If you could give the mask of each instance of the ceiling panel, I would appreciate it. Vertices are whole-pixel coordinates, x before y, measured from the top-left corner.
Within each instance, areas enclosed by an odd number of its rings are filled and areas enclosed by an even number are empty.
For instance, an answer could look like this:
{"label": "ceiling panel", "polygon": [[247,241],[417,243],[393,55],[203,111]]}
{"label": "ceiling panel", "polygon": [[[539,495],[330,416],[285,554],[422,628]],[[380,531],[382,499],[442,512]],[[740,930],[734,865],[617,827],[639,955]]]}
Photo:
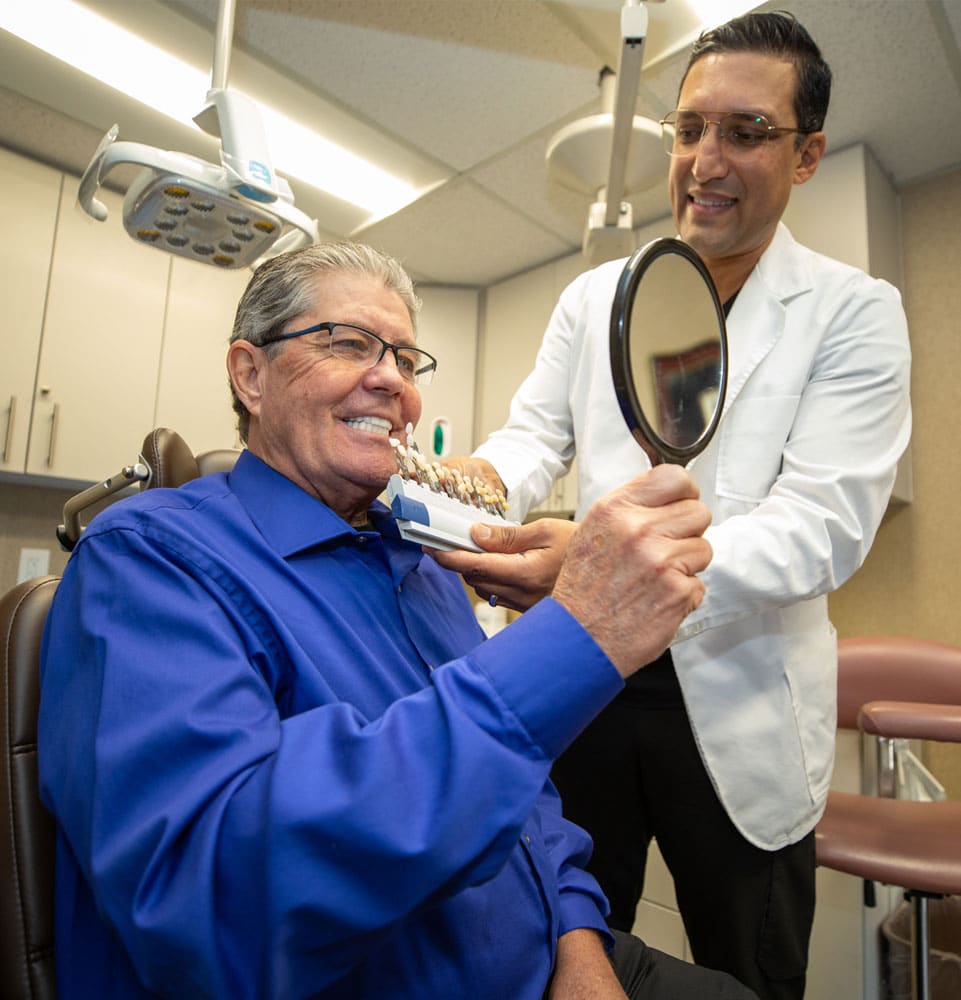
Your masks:
{"label": "ceiling panel", "polygon": [[364,240],[398,257],[419,280],[453,284],[486,286],[500,279],[569,253],[569,245],[554,234],[528,219],[466,177],[462,177],[422,197],[420,201],[368,228],[361,234]]}
{"label": "ceiling panel", "polygon": [[[238,0],[231,81],[238,87],[276,89],[284,107],[337,141],[362,144],[428,192],[394,216],[376,222],[292,179],[298,207],[318,219],[324,235],[365,238],[406,261],[423,281],[483,286],[579,248],[592,196],[564,188],[548,175],[543,156],[551,138],[563,124],[601,110],[597,75],[604,64],[616,62],[620,0]],[[865,141],[897,187],[961,166],[961,53],[961,0],[774,0],[763,7],[791,9],[811,31],[834,70],[834,92],[827,127],[829,150]],[[79,175],[106,129],[117,120],[124,138],[214,158],[217,144],[198,132],[141,111],[130,99],[84,83],[0,32],[0,144]],[[84,0],[90,6],[192,56],[202,66],[211,59],[218,0]],[[650,5],[650,28],[637,104],[638,113],[659,119],[674,103],[695,22],[686,0]],[[664,183],[629,197],[638,227],[669,213]],[[111,177],[122,189],[131,178],[117,170]]]}

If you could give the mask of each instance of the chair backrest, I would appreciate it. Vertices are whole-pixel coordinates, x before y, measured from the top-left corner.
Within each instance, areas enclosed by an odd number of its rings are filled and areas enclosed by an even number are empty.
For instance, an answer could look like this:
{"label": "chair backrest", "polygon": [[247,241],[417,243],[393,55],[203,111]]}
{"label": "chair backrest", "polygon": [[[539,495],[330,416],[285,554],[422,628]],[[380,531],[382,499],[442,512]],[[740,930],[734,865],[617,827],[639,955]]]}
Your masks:
{"label": "chair backrest", "polygon": [[3,816],[0,825],[0,994],[7,1000],[52,1000],[56,993],[53,942],[55,826],[53,820],[41,804],[38,791],[37,730],[39,703],[39,654],[44,623],[59,579],[48,576],[25,581],[0,598],[0,657],[3,681],[0,690],[3,732],[2,763],[0,767],[0,790],[3,796]]}
{"label": "chair backrest", "polygon": [[[55,996],[54,933],[54,881],[55,825],[39,798],[37,747],[40,649],[45,620],[60,578],[49,576],[25,581],[0,598],[0,653],[3,742],[0,772],[3,812],[0,818],[0,996],[5,1000],[52,1000]],[[178,433],[158,427],[145,438],[142,455],[150,470],[142,488],[175,487],[210,472],[230,470],[241,452],[236,449],[221,449],[194,456]],[[76,537],[62,536],[74,543],[79,536],[79,511],[83,509],[83,500],[67,521],[76,524]]]}
{"label": "chair backrest", "polygon": [[865,703],[873,701],[898,701],[956,705],[961,704],[961,647],[923,639],[907,637],[869,637],[841,639],[838,650],[838,728],[858,729],[858,713]]}
{"label": "chair backrest", "polygon": [[142,445],[141,454],[150,471],[149,477],[142,483],[141,489],[161,487],[178,487],[191,480],[210,473],[231,470],[240,453],[240,449],[217,449],[194,455],[182,437],[175,431],[160,427],[149,432]]}
{"label": "chair backrest", "polygon": [[72,552],[84,530],[80,515],[139,481],[141,490],[160,487],[178,487],[202,475],[232,469],[242,449],[218,449],[194,455],[180,435],[166,428],[156,428],[145,436],[138,461],[121,469],[116,475],[104,479],[67,500],[63,510],[63,522],[57,529],[56,534],[62,548]]}

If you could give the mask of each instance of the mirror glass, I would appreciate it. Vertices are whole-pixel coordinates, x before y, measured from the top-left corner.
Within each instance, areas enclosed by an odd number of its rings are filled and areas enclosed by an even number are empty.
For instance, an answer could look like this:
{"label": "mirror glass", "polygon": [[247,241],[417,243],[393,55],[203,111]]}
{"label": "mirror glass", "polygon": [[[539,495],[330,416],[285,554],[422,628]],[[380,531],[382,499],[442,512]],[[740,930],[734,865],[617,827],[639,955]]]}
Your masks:
{"label": "mirror glass", "polygon": [[628,260],[619,280],[612,310],[610,337],[611,366],[617,400],[631,433],[648,454],[653,465],[666,461],[684,465],[707,446],[716,428],[723,405],[727,375],[727,341],[723,310],[713,282],[699,254],[681,240],[658,239],[636,251]]}

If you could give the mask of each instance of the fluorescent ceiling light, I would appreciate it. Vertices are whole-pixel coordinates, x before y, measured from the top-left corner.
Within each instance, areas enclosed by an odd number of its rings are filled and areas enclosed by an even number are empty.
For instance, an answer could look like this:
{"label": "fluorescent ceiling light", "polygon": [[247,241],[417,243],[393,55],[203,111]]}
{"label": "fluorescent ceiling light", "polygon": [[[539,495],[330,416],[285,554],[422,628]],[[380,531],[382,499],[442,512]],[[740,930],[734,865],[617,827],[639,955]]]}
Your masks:
{"label": "fluorescent ceiling light", "polygon": [[701,22],[701,30],[709,30],[745,13],[760,5],[756,0],[687,0],[688,5],[692,8]]}
{"label": "fluorescent ceiling light", "polygon": [[[41,50],[183,124],[196,128],[192,118],[203,108],[212,75],[186,63],[71,0],[14,0],[0,3],[0,27]],[[260,111],[275,167],[280,171],[380,217],[390,215],[417,198],[418,189],[254,99]]]}

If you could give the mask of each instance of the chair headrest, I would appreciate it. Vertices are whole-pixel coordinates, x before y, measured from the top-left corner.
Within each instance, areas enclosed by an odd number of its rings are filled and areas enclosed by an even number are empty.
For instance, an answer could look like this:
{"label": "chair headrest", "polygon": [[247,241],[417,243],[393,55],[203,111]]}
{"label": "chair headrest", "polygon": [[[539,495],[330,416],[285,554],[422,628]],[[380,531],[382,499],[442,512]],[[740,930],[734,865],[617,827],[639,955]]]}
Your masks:
{"label": "chair headrest", "polygon": [[225,448],[223,449],[216,449],[197,454],[196,461],[200,476],[220,472],[228,472],[232,470],[242,449]]}
{"label": "chair headrest", "polygon": [[196,458],[182,437],[174,431],[160,427],[153,430],[145,437],[142,448],[142,455],[150,471],[150,476],[141,488],[176,487],[199,477],[200,472]]}

